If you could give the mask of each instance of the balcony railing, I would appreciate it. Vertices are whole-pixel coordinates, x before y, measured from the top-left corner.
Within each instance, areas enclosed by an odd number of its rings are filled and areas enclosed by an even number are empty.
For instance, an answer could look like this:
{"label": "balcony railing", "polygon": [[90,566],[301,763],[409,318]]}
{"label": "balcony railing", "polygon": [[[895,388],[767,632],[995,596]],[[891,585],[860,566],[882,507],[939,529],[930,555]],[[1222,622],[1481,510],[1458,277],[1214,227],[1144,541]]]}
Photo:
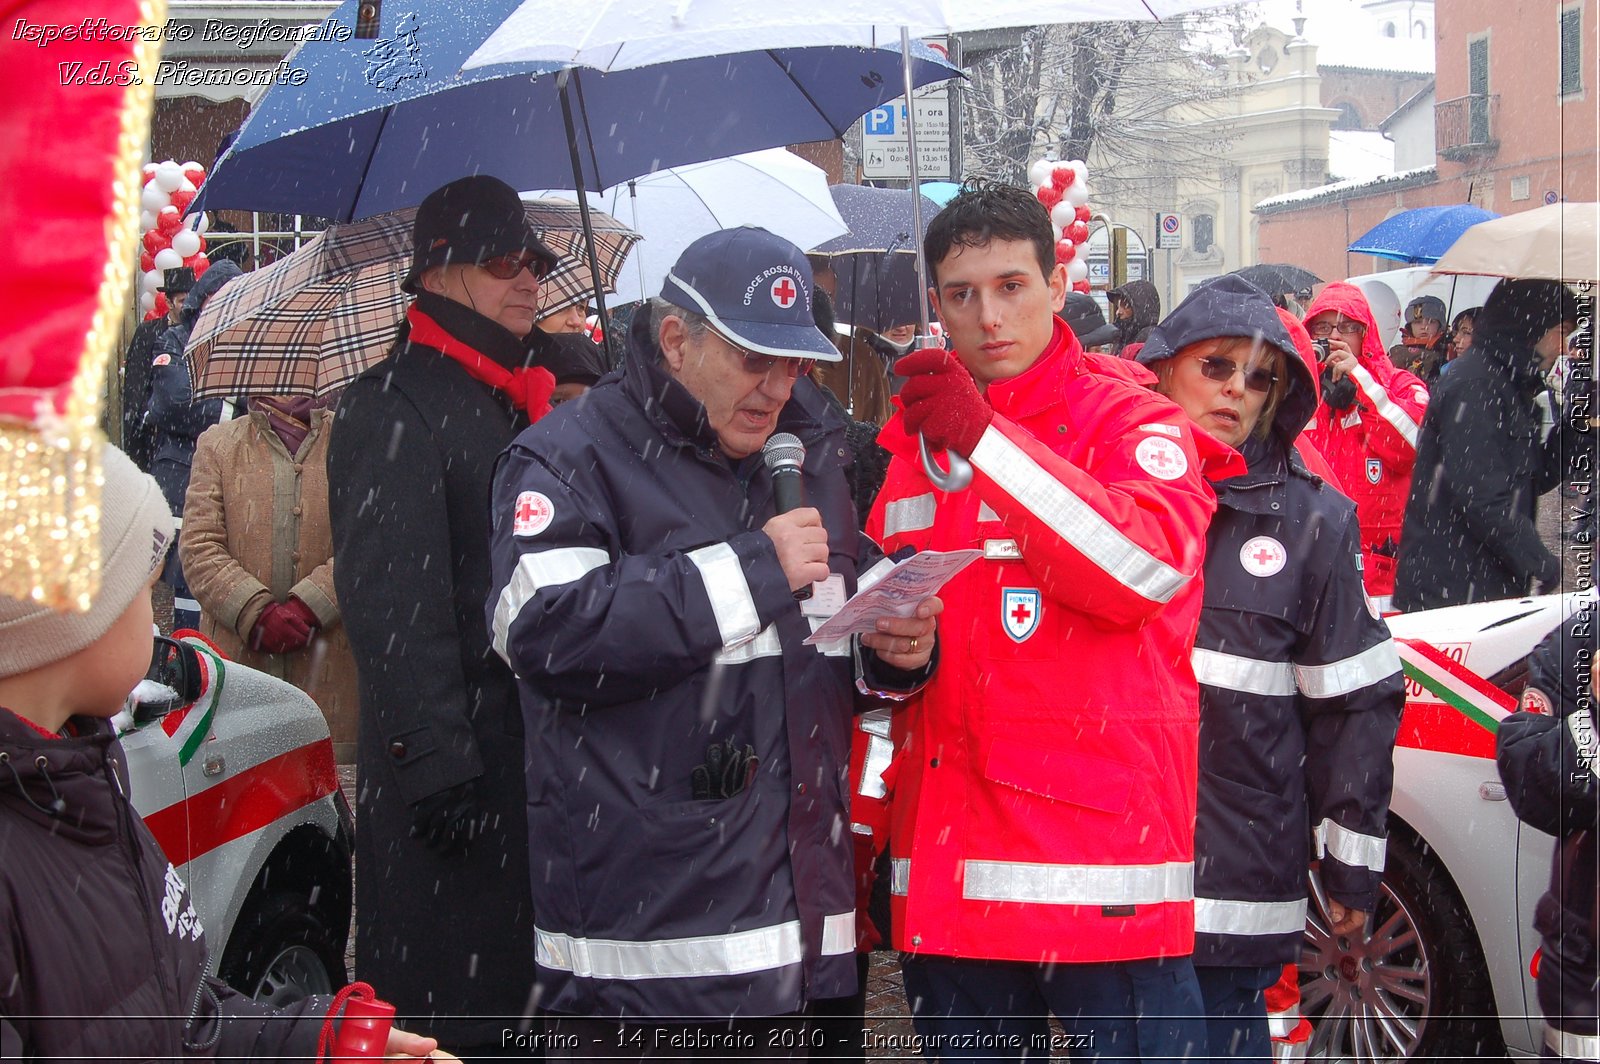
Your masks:
{"label": "balcony railing", "polygon": [[1435,112],[1436,150],[1438,155],[1447,159],[1458,160],[1474,154],[1493,152],[1498,146],[1498,95],[1471,94],[1436,103]]}

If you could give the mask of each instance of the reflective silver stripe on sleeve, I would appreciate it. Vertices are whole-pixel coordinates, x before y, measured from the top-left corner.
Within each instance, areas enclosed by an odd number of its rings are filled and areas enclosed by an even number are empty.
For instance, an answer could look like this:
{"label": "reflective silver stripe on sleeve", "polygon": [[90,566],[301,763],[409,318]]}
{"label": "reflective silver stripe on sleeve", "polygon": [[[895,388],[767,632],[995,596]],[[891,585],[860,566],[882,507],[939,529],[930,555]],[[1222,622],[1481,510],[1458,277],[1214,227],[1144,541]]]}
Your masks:
{"label": "reflective silver stripe on sleeve", "polygon": [[897,534],[931,528],[935,520],[936,504],[934,495],[930,492],[922,495],[900,499],[886,504],[883,536],[885,540]]}
{"label": "reflective silver stripe on sleeve", "polygon": [[1392,399],[1384,388],[1380,386],[1370,370],[1358,363],[1349,373],[1374,408],[1375,412],[1395,428],[1413,449],[1417,446],[1419,430],[1417,423]]}
{"label": "reflective silver stripe on sleeve", "polygon": [[1581,1035],[1558,1030],[1547,1023],[1545,1030],[1545,1043],[1560,1059],[1571,1060],[1600,1061],[1600,1035]]}
{"label": "reflective silver stripe on sleeve", "polygon": [[1566,726],[1575,743],[1580,763],[1586,765],[1593,775],[1600,777],[1600,737],[1598,737],[1590,714],[1581,710],[1568,715],[1566,719]]}
{"label": "reflective silver stripe on sleeve", "polygon": [[717,623],[721,640],[725,649],[731,649],[756,637],[762,631],[757,610],[738,555],[727,543],[718,543],[689,552],[686,557],[699,571]]}
{"label": "reflective silver stripe on sleeve", "polygon": [[1385,640],[1360,653],[1340,661],[1318,666],[1296,665],[1294,671],[1296,681],[1301,692],[1310,698],[1329,698],[1351,694],[1400,672],[1401,664],[1393,640]]}
{"label": "reflective silver stripe on sleeve", "polygon": [[1291,696],[1297,693],[1292,666],[1287,662],[1271,662],[1247,658],[1196,647],[1192,653],[1192,663],[1198,682],[1209,686],[1261,696]]}
{"label": "reflective silver stripe on sleeve", "polygon": [[1385,866],[1386,852],[1386,839],[1363,834],[1344,827],[1330,819],[1325,819],[1315,829],[1316,852],[1318,857],[1330,855],[1345,864],[1354,867],[1365,867],[1374,872],[1382,872]]}
{"label": "reflective silver stripe on sleeve", "polygon": [[492,635],[493,647],[502,658],[509,660],[507,645],[509,628],[525,605],[542,589],[575,581],[591,571],[609,563],[610,557],[604,549],[591,547],[566,547],[522,554],[497,602],[493,620]]}
{"label": "reflective silver stripe on sleeve", "polygon": [[835,956],[855,953],[856,942],[856,923],[854,911],[846,913],[832,914],[824,917],[820,952],[821,956]]}
{"label": "reflective silver stripe on sleeve", "polygon": [[1050,475],[993,425],[986,428],[971,456],[971,461],[1014,499],[1107,574],[1136,593],[1153,602],[1167,603],[1191,578],[1151,555]]}
{"label": "reflective silver stripe on sleeve", "polygon": [[909,858],[892,858],[890,862],[891,877],[890,890],[891,894],[903,896],[908,893],[909,882],[910,862]]}
{"label": "reflective silver stripe on sleeve", "polygon": [[1197,933],[1204,933],[1249,936],[1269,936],[1303,932],[1306,926],[1307,900],[1270,902],[1217,899],[1195,897],[1195,929]]}
{"label": "reflective silver stripe on sleeve", "polygon": [[967,860],[964,866],[963,898],[970,900],[1077,905],[1132,905],[1190,901],[1193,896],[1193,864],[1189,862],[1128,866],[1104,865],[1056,865],[1012,862]]}

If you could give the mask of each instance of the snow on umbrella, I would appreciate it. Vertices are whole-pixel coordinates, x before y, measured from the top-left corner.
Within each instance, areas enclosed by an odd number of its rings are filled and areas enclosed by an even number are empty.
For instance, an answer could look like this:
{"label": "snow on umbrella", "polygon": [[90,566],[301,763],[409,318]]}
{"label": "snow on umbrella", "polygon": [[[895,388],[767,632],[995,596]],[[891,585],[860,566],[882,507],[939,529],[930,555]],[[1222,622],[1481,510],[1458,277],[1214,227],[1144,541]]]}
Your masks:
{"label": "snow on umbrella", "polygon": [[850,232],[813,248],[814,253],[828,255],[835,277],[835,309],[838,320],[880,331],[895,325],[918,322],[925,313],[925,291],[915,269],[927,223],[940,208],[926,196],[922,196],[921,229],[916,228],[910,191],[837,184],[830,192]]}
{"label": "snow on umbrella", "polygon": [[1580,282],[1600,280],[1600,204],[1589,202],[1560,202],[1481,223],[1468,229],[1438,261],[1432,272],[1443,274],[1467,274]]}
{"label": "snow on umbrella", "polygon": [[1232,272],[1259,288],[1272,298],[1309,289],[1323,282],[1321,278],[1304,268],[1288,264],[1257,264]]}
{"label": "snow on umbrella", "polygon": [[[657,295],[667,271],[691,241],[719,229],[745,225],[759,225],[805,249],[848,231],[835,205],[824,172],[786,149],[777,148],[670,168],[636,178],[591,195],[590,200],[643,235],[619,271],[614,292],[621,303]],[[544,190],[530,195],[571,197],[574,193],[567,190]]]}
{"label": "snow on umbrella", "polygon": [[1349,245],[1347,251],[1415,264],[1431,264],[1436,262],[1465,231],[1475,224],[1497,218],[1497,214],[1469,204],[1417,208],[1401,212],[1373,227]]}
{"label": "snow on umbrella", "polygon": [[[392,346],[412,297],[399,287],[411,261],[413,209],[334,226],[289,256],[229,284],[203,307],[186,350],[197,397],[249,395],[327,395],[385,356]],[[526,205],[529,220],[562,258],[542,286],[549,306],[587,288],[589,273],[579,254],[581,227],[576,203],[540,201]],[[607,214],[591,211],[604,284],[609,285],[638,235]]]}
{"label": "snow on umbrella", "polygon": [[[520,64],[457,72],[461,62],[511,4],[504,0],[464,6],[421,0],[403,12],[384,12],[380,41],[306,41],[294,54],[294,67],[305,72],[304,84],[269,87],[204,187],[200,208],[296,212],[343,221],[416,205],[432,190],[467,173],[489,173],[518,188],[574,187],[558,65]],[[863,114],[899,95],[905,62],[899,48],[779,47],[752,53],[705,55],[639,70],[569,72],[574,139],[584,189],[602,188],[663,168],[793,143],[838,138]],[[958,77],[957,70],[925,47],[910,59],[916,85]],[[329,17],[352,25],[355,0],[347,0]]]}

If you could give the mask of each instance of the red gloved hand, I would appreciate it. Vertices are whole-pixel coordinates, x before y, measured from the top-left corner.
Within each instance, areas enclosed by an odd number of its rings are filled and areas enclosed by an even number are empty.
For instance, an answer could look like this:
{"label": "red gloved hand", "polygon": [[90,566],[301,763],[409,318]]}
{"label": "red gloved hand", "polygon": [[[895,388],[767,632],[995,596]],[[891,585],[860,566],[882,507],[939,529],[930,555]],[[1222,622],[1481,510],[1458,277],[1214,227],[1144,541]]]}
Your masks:
{"label": "red gloved hand", "polygon": [[[313,625],[306,623],[300,611],[310,612],[303,604],[291,598],[289,603],[272,603],[266,607],[251,632],[250,643],[252,649],[273,654],[282,654],[301,649],[309,642],[313,632]],[[297,603],[299,610],[292,608],[290,603]]]}
{"label": "red gloved hand", "polygon": [[281,606],[283,610],[289,611],[302,622],[305,627],[313,632],[321,626],[321,621],[310,607],[294,595],[290,596]]}
{"label": "red gloved hand", "polygon": [[908,378],[901,389],[900,397],[904,406],[904,422],[909,432],[922,434],[932,450],[952,450],[969,457],[993,417],[993,409],[979,391],[971,375],[954,354],[943,349],[929,348],[912,352],[896,361],[895,372]]}

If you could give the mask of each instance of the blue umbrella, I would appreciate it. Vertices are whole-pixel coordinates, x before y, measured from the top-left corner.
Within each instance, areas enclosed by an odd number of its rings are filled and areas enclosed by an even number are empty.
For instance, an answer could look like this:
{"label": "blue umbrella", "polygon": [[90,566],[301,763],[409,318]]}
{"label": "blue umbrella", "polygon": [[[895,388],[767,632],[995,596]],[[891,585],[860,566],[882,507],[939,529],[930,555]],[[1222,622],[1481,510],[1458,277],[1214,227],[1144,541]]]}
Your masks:
{"label": "blue umbrella", "polygon": [[960,191],[961,186],[958,182],[946,181],[928,181],[922,183],[921,188],[923,195],[941,207],[946,204]]}
{"label": "blue umbrella", "polygon": [[1434,264],[1468,228],[1480,222],[1498,218],[1498,214],[1467,204],[1418,208],[1404,211],[1378,224],[1352,243],[1346,250],[1413,264]]}
{"label": "blue umbrella", "polygon": [[913,223],[911,192],[904,189],[885,189],[856,185],[834,185],[830,189],[835,205],[851,232],[813,248],[814,253],[828,255],[835,275],[835,307],[838,320],[880,331],[899,324],[918,322],[926,290],[917,278],[916,264],[928,220],[940,209],[927,195],[921,197],[923,232],[918,232]]}
{"label": "blue umbrella", "polygon": [[[307,41],[289,61],[304,83],[270,88],[204,186],[199,207],[291,212],[348,220],[415,205],[432,189],[467,173],[490,173],[519,188],[574,186],[571,141],[585,188],[606,187],[661,168],[784,144],[838,138],[862,114],[902,93],[899,48],[816,47],[707,57],[607,73],[564,71],[550,64],[511,64],[460,71],[461,63],[514,6],[514,0],[458,5],[427,1],[383,11],[377,40]],[[912,79],[920,85],[959,74],[925,47],[912,59]],[[570,139],[559,82],[569,78],[573,126]],[[354,26],[356,0],[346,0],[331,18]]]}

